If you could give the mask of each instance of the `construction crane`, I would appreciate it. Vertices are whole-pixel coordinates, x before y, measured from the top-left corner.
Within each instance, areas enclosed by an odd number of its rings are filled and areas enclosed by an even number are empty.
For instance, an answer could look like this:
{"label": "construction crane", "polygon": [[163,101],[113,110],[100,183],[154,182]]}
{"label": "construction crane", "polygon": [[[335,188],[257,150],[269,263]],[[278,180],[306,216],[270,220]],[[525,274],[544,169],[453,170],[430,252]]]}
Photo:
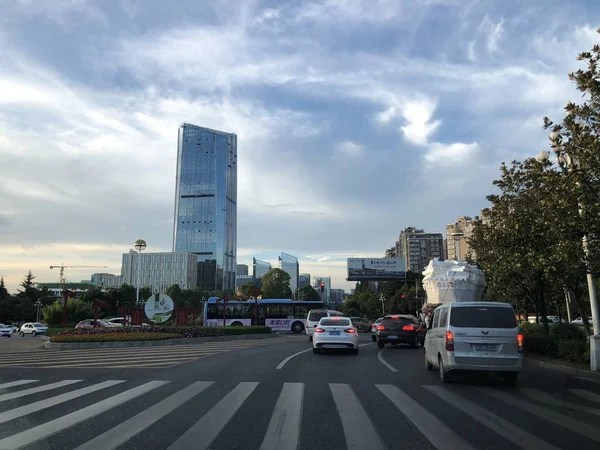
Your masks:
{"label": "construction crane", "polygon": [[64,328],[66,328],[68,312],[67,305],[68,301],[69,293],[66,288],[66,282],[64,278],[64,268],[106,268],[109,266],[89,266],[83,265],[69,266],[65,266],[64,263],[60,265],[51,265],[49,269],[60,269],[60,287],[62,291],[63,297],[63,303],[62,326]]}
{"label": "construction crane", "polygon": [[60,269],[60,277],[59,281],[61,285],[62,288],[64,289],[66,281],[65,282],[64,275],[64,269],[67,268],[107,268],[110,266],[91,266],[83,265],[67,266],[63,264],[61,265],[52,265],[51,264],[50,269]]}

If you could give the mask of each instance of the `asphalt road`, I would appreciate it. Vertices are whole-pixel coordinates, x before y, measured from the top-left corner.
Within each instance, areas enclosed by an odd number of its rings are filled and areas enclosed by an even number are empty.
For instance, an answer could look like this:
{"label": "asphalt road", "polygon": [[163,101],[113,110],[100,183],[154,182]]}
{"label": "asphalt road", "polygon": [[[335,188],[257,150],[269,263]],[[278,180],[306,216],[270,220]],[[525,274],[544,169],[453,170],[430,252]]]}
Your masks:
{"label": "asphalt road", "polygon": [[464,378],[443,386],[435,373],[424,369],[422,350],[401,347],[378,349],[366,334],[362,336],[359,356],[340,353],[313,354],[307,336],[290,336],[265,345],[229,350],[167,368],[143,367],[29,368],[14,366],[0,368],[0,448],[104,450],[119,449],[220,450],[359,449],[528,449],[600,449],[600,382],[527,366],[517,389],[507,388],[493,378]]}

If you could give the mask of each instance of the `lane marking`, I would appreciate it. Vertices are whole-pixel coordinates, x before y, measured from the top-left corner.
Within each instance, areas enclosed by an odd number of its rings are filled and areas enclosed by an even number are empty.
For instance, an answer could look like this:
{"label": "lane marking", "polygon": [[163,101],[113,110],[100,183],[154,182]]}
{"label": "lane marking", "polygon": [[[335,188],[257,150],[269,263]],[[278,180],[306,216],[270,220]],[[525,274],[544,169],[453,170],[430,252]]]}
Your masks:
{"label": "lane marking", "polygon": [[379,351],[377,355],[378,360],[384,365],[392,372],[398,372],[398,370],[396,369],[390,364],[384,360],[382,354],[385,349],[383,349]]}
{"label": "lane marking", "polygon": [[241,382],[219,402],[203,416],[174,443],[167,450],[207,450],[211,444],[258,385],[258,382]]}
{"label": "lane marking", "polygon": [[4,389],[32,383],[40,381],[38,380],[16,380],[18,381],[9,382],[1,384],[0,385],[0,389]]}
{"label": "lane marking", "polygon": [[0,402],[10,400],[21,397],[36,393],[43,392],[50,390],[55,389],[66,386],[76,383],[82,382],[84,380],[64,380],[57,382],[53,383],[28,389],[18,391],[1,395],[0,396]]}
{"label": "lane marking", "polygon": [[597,394],[588,390],[580,389],[568,389],[569,392],[591,402],[600,403],[600,395]]}
{"label": "lane marking", "polygon": [[215,383],[211,382],[198,381],[188,386],[165,399],[142,412],[80,446],[74,450],[112,450],[125,443],[138,434],[177,408],[181,406]]}
{"label": "lane marking", "polygon": [[443,386],[432,385],[423,387],[428,390],[449,404],[470,416],[473,420],[477,421],[519,447],[525,449],[532,449],[559,450],[558,448],[529,433],[497,415],[466,399],[452,392]]}
{"label": "lane marking", "polygon": [[595,383],[599,383],[600,385],[600,379],[598,379],[587,377],[574,377],[574,378],[579,380],[584,381]]}
{"label": "lane marking", "polygon": [[268,428],[263,440],[260,450],[296,450],[298,446],[301,427],[304,387],[304,383],[284,383],[282,390],[279,396],[270,420]]}
{"label": "lane marking", "polygon": [[53,397],[19,407],[0,413],[0,424],[45,409],[70,401],[74,399],[100,390],[120,384],[125,382],[125,380],[110,380],[89,386]]}
{"label": "lane marking", "polygon": [[329,385],[339,417],[342,423],[347,447],[349,449],[357,449],[384,450],[385,448],[374,426],[356,394],[348,384],[338,384],[330,383]]}
{"label": "lane marking", "polygon": [[538,417],[553,423],[565,429],[572,431],[600,443],[600,429],[575,419],[567,415],[562,414],[522,399],[514,396],[505,394],[500,391],[489,388],[476,387],[475,389],[494,398],[510,405],[521,409]]}
{"label": "lane marking", "polygon": [[121,404],[138,397],[163,385],[169,383],[169,381],[151,381],[144,384],[91,405],[82,409],[45,423],[9,437],[0,440],[0,448],[8,450],[17,449],[46,438],[107,411]]}
{"label": "lane marking", "polygon": [[312,351],[312,346],[311,348],[298,352],[287,357],[276,367],[276,370],[281,370],[285,365],[288,362],[293,358],[297,356],[307,352]]}
{"label": "lane marking", "polygon": [[408,419],[409,419],[430,443],[439,450],[476,450],[472,446],[455,432],[445,425],[434,415],[429,412],[417,402],[407,395],[394,385],[380,385],[376,384],[376,386],[400,411]]}
{"label": "lane marking", "polygon": [[538,389],[534,388],[521,388],[519,390],[532,398],[537,401],[550,404],[556,406],[573,410],[578,411],[589,414],[600,415],[600,410],[587,406],[566,401],[556,398],[545,393]]}

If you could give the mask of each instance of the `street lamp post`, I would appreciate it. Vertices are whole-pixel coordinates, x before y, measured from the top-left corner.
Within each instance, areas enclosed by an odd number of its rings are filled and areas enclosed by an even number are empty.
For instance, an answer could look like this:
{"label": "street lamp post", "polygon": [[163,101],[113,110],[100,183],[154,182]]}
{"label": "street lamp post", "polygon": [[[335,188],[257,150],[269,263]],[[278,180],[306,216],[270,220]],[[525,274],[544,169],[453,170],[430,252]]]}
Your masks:
{"label": "street lamp post", "polygon": [[136,292],[136,306],[139,305],[139,299],[141,268],[141,253],[147,246],[146,240],[141,239],[137,239],[134,244],[134,248],[138,251],[137,264],[137,269]]}
{"label": "street lamp post", "polygon": [[[600,311],[599,311],[596,286],[594,278],[588,265],[586,273],[593,327],[593,336],[590,337],[590,369],[593,371],[600,371]],[[560,161],[565,163],[570,173],[580,169],[578,162],[567,153],[562,157],[559,153],[560,149],[560,145],[557,140],[558,135],[555,131],[550,134],[550,141],[555,152]],[[582,238],[582,247],[587,258],[589,251],[587,233]],[[541,151],[538,155],[537,159],[541,161],[547,161],[550,157],[550,152],[546,151]],[[583,205],[580,198],[578,206],[578,210],[579,216],[583,214]],[[580,182],[576,180],[578,187]]]}
{"label": "street lamp post", "polygon": [[462,232],[453,232],[455,233],[451,233],[451,235],[453,239],[455,244],[455,248],[456,258],[457,262],[460,262],[460,240],[464,237],[464,233]]}

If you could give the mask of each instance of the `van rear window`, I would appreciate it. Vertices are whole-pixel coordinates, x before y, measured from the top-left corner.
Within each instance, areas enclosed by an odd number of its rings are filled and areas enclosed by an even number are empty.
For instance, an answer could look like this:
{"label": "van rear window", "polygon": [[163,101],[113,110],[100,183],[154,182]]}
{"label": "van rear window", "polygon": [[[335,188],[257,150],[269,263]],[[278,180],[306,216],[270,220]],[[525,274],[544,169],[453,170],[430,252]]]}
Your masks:
{"label": "van rear window", "polygon": [[310,312],[309,315],[308,320],[311,321],[318,322],[321,318],[326,317],[327,317],[327,312],[325,311],[312,311],[314,312]]}
{"label": "van rear window", "polygon": [[515,315],[512,308],[502,307],[474,307],[455,307],[451,309],[450,320],[450,325],[455,327],[464,328],[498,328],[511,329],[517,327],[517,323]]}

